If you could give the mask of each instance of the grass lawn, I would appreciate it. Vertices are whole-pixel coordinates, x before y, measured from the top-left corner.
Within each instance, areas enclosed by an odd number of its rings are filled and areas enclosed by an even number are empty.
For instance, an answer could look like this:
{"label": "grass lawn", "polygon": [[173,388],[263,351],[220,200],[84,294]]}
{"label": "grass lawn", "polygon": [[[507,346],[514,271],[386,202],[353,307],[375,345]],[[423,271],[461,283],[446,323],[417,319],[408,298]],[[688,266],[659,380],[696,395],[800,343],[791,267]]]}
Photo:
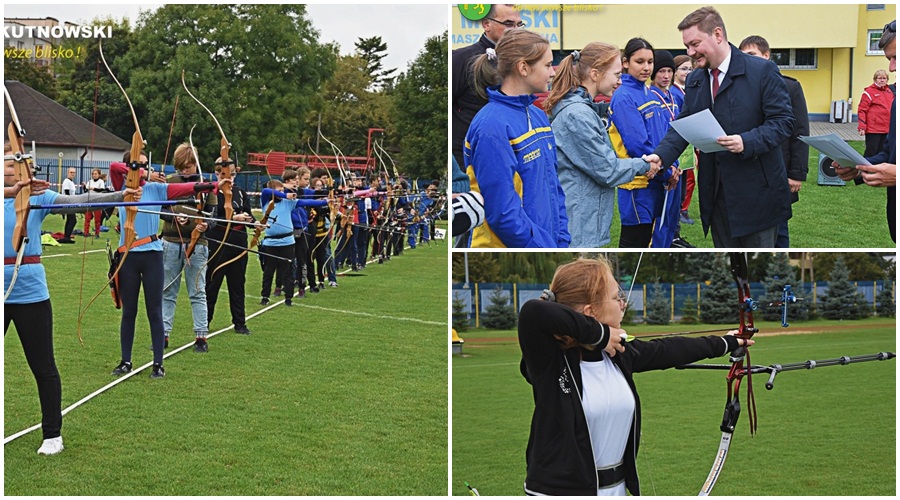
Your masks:
{"label": "grass lawn", "polygon": [[[384,264],[370,263],[366,270],[339,277],[339,287],[295,300],[291,309],[276,301],[266,309],[258,305],[261,274],[256,257],[251,255],[247,281],[247,309],[250,337],[227,330],[209,339],[209,354],[197,354],[187,349],[166,359],[166,378],[152,381],[145,369],[64,416],[63,434],[66,448],[59,456],[42,457],[35,454],[42,437],[38,430],[4,445],[5,495],[446,495],[448,479],[447,320],[447,243],[440,242],[410,250]],[[84,303],[105,285],[107,270],[104,239],[45,248],[45,263],[53,306],[55,351],[63,384],[63,409],[114,380],[110,373],[120,359],[119,332],[120,312],[114,309],[107,290],[89,310],[84,323],[84,346],[75,337],[82,284]],[[34,380],[26,364],[16,331],[5,336],[4,371],[4,435],[9,436],[41,421]],[[193,341],[188,295],[182,288],[169,353]],[[148,325],[141,300],[133,358],[136,369],[152,360]],[[228,299],[224,285],[210,332],[229,328]],[[45,230],[60,231],[63,223],[58,215],[46,220]]]}
{"label": "grass lawn", "polygon": [[[744,409],[735,432],[728,459],[712,494],[732,496],[785,495],[896,495],[896,360],[780,373],[771,392],[764,389],[765,376],[754,377],[759,423],[758,434],[750,437],[745,392],[741,392]],[[452,428],[452,495],[466,495],[466,481],[485,495],[522,495],[525,476],[525,452],[533,407],[531,389],[519,373],[520,352],[514,331],[477,331],[461,332],[465,341],[464,356],[452,356]],[[644,495],[696,495],[708,473],[722,433],[719,429],[725,400],[724,372],[700,370],[669,370],[635,374],[643,415],[643,431],[637,465]],[[751,351],[753,364],[791,363],[896,350],[896,329],[894,319],[874,318],[860,321],[822,321],[799,323],[783,330],[775,323],[756,323],[762,333]],[[671,325],[668,331],[699,330],[712,327],[708,325]],[[661,328],[649,330],[634,325],[627,328],[630,334],[657,333]]]}
{"label": "grass lawn", "polygon": [[[792,205],[793,217],[789,222],[790,248],[896,248],[889,235],[885,214],[886,196],[885,190],[866,186],[856,186],[852,182],[842,187],[818,185],[818,152],[811,148],[809,158],[809,173],[800,192],[800,201]],[[698,191],[695,187],[688,215],[695,221],[695,225],[681,225],[681,234],[689,242],[699,248],[713,248],[712,237],[703,235],[699,204]],[[617,203],[611,231],[611,247],[617,247],[621,230]],[[862,154],[865,148],[864,141],[850,141],[849,144]],[[752,213],[754,206],[736,208]]]}

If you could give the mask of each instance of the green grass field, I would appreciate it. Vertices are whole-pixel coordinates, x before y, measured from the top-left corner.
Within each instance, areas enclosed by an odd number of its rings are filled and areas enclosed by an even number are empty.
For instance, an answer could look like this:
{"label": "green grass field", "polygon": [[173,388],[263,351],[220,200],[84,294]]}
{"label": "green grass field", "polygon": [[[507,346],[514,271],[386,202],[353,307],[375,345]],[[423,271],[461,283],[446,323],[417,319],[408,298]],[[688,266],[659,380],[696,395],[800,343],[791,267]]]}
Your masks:
{"label": "green grass field", "polygon": [[[209,354],[197,354],[187,349],[165,360],[166,378],[152,381],[146,369],[63,416],[64,451],[58,456],[42,457],[34,453],[42,440],[39,430],[4,445],[5,495],[446,495],[448,462],[446,303],[447,243],[439,242],[409,251],[383,265],[372,263],[363,271],[340,277],[338,287],[295,300],[293,309],[277,304],[247,321],[253,335],[237,335],[231,329],[209,339]],[[63,409],[114,380],[110,373],[119,361],[119,314],[106,291],[91,308],[84,323],[84,346],[79,345],[76,333],[83,249],[93,252],[84,255],[84,303],[105,285],[107,266],[103,240],[45,248],[45,261],[53,306],[55,350],[63,388]],[[15,331],[5,336],[4,375],[6,437],[41,421],[37,392]],[[170,352],[193,341],[188,298],[182,288]],[[149,330],[141,299],[133,358],[136,368],[151,361]],[[251,254],[247,284],[247,316],[264,309],[258,305],[261,274],[256,257]],[[224,286],[210,332],[229,327],[228,301]],[[59,216],[50,216],[44,230],[58,231],[63,227]]]}
{"label": "green grass field", "polygon": [[[759,418],[758,435],[750,437],[744,392],[741,401],[745,407],[735,432],[729,456],[712,494],[722,496],[795,495],[896,495],[896,359],[780,373],[772,391],[764,390],[765,375],[753,377]],[[454,354],[452,362],[452,495],[466,495],[465,481],[485,495],[522,495],[525,476],[525,452],[533,407],[531,389],[519,373],[520,354],[515,331],[474,331],[459,334],[466,341],[462,357]],[[670,370],[635,374],[643,415],[643,433],[637,462],[643,495],[696,495],[709,472],[722,433],[719,429],[726,396],[723,372],[700,370]],[[777,323],[758,323],[761,333],[751,351],[753,364],[787,363],[896,350],[896,330],[894,320],[874,318],[860,321],[798,323],[783,331]],[[671,325],[667,331],[702,330],[709,325]],[[626,329],[633,335],[646,331],[634,325]],[[655,327],[652,332],[665,331],[664,327]]]}
{"label": "green grass field", "polygon": [[[790,248],[895,248],[895,244],[891,241],[885,216],[886,194],[884,188],[874,188],[863,185],[855,186],[852,182],[842,187],[818,185],[818,152],[811,148],[809,158],[809,173],[800,192],[800,201],[792,205],[793,217],[789,222]],[[690,217],[695,220],[695,225],[681,225],[681,235],[693,245],[700,248],[713,248],[712,235],[704,237],[700,215],[698,191],[695,187],[689,210]],[[621,230],[617,204],[611,228],[611,247],[617,247]],[[861,153],[865,150],[864,141],[852,141],[848,143]],[[754,206],[735,208],[752,214]]]}

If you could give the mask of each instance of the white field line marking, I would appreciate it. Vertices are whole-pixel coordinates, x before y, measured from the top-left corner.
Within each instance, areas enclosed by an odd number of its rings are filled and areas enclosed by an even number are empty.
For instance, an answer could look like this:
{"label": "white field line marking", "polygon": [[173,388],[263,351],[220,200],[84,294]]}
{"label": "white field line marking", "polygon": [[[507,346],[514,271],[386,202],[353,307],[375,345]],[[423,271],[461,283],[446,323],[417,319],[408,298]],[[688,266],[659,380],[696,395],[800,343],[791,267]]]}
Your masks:
{"label": "white field line marking", "polygon": [[[152,361],[133,370],[129,373],[111,382],[62,410],[61,415],[65,415],[93,398],[152,366]],[[427,324],[444,325],[444,323],[427,321],[409,318],[401,318],[331,309],[315,306],[303,306],[306,307],[366,316],[372,316],[380,318],[418,322]],[[4,438],[3,445],[41,428],[41,424],[37,424]],[[247,321],[284,303],[284,300],[280,300],[246,317]],[[168,358],[194,345],[193,341],[182,346],[164,355],[163,359]],[[232,329],[234,325],[230,326],[209,334],[207,339]],[[70,256],[75,254],[60,254],[53,257],[66,255]],[[344,271],[336,274],[345,274],[350,271]],[[377,258],[366,263],[375,262]],[[93,252],[106,251],[104,250],[96,250]],[[411,248],[406,246],[405,250]]]}

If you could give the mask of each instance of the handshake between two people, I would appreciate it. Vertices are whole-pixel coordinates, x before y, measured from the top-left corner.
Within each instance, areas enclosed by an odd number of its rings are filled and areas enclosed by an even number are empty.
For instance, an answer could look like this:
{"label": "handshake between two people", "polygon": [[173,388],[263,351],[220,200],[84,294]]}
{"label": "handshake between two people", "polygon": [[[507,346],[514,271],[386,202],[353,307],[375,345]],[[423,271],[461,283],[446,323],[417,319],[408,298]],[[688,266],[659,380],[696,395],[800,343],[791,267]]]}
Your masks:
{"label": "handshake between two people", "polygon": [[[659,156],[655,154],[643,155],[641,159],[650,164],[650,169],[644,174],[648,179],[652,179],[662,171],[664,171],[664,167]],[[671,190],[675,188],[682,172],[680,168],[673,166],[668,167],[669,173],[668,179],[664,178],[666,183],[665,190]]]}

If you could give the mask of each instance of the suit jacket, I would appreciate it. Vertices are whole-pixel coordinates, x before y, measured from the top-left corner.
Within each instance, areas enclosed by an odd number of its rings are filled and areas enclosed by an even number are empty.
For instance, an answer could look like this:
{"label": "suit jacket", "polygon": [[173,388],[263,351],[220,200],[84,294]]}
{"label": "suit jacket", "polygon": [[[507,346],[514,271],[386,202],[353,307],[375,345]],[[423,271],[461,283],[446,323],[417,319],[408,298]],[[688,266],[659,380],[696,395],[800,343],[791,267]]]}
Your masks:
{"label": "suit jacket", "polygon": [[472,64],[477,57],[485,53],[488,48],[492,48],[496,45],[483,33],[477,42],[469,46],[454,50],[452,54],[452,149],[453,155],[460,166],[464,165],[464,159],[463,148],[467,131],[475,115],[487,104],[487,100],[478,95],[474,87]]}
{"label": "suit jacket", "polygon": [[[794,120],[794,125],[789,138],[781,145],[788,178],[794,180],[802,182],[806,180],[808,172],[809,146],[800,140],[799,136],[810,136],[808,112],[804,94],[801,85],[796,79],[783,75],[790,97]],[[791,203],[799,201],[799,193],[791,193]]]}
{"label": "suit jacket", "polygon": [[[704,70],[692,72],[687,79],[685,103],[679,118],[685,117],[709,108],[727,135],[741,134],[745,151],[739,154],[728,152],[700,153],[697,179],[701,216],[704,232],[708,234],[715,197],[721,187],[728,207],[728,222],[733,239],[777,226],[791,217],[791,198],[781,145],[791,134],[794,121],[790,100],[786,85],[775,64],[764,59],[744,54],[729,43],[732,52],[730,66],[719,88],[715,104],[712,99],[709,72]],[[664,165],[671,165],[689,144],[671,128],[654,152],[660,156]]]}

